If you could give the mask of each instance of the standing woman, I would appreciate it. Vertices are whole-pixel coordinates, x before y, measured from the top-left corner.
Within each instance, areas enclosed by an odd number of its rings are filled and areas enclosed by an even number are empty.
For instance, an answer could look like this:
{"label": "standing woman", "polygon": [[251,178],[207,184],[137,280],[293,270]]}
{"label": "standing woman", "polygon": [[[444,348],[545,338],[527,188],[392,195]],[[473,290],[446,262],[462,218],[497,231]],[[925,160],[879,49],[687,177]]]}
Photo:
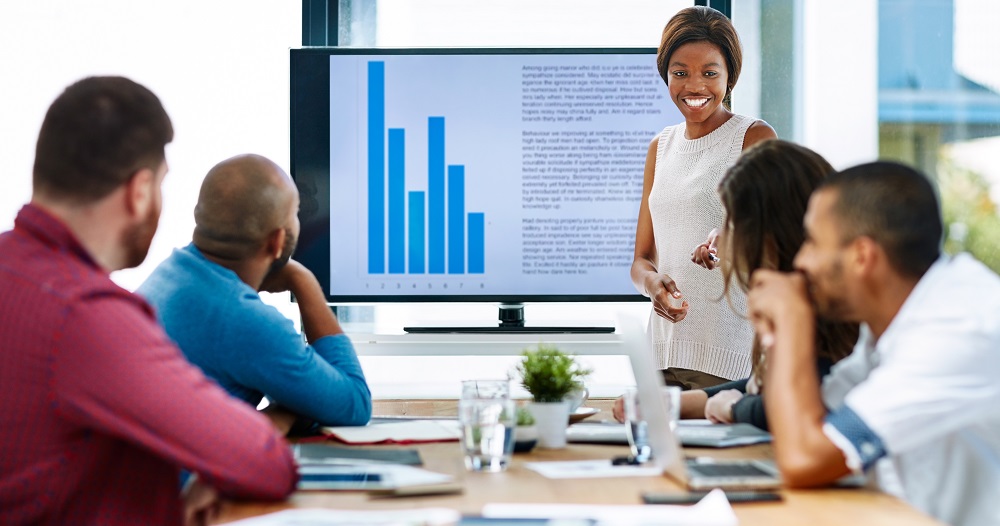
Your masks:
{"label": "standing woman", "polygon": [[[729,101],[741,69],[742,51],[738,36],[730,20],[715,9],[693,6],[680,11],[665,25],[657,57],[657,67],[668,88],[670,96],[686,122],[666,128],[651,141],[645,162],[643,196],[639,214],[631,276],[636,289],[651,299],[654,312],[650,323],[656,364],[663,370],[666,383],[688,389],[706,387],[749,375],[753,330],[745,317],[746,297],[738,291],[730,295],[733,308],[723,299],[723,281],[719,274],[691,264],[691,249],[703,242],[705,233],[723,226],[724,208],[715,190],[726,169],[734,163],[742,151],[756,143],[776,137],[774,130],[765,122],[730,112]],[[714,250],[714,235],[704,244]],[[713,269],[713,261],[695,261]]]}

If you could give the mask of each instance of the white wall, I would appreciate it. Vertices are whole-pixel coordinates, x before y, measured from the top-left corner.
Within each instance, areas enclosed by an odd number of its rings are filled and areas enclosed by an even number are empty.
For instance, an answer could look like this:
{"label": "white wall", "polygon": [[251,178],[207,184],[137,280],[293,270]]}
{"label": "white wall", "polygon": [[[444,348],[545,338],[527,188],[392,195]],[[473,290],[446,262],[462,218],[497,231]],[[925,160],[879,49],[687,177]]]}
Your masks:
{"label": "white wall", "polygon": [[137,269],[115,273],[116,282],[133,290],[174,247],[188,244],[193,227],[193,210],[202,177],[214,163],[244,151],[262,154],[287,167],[289,154],[288,127],[288,47],[301,45],[301,2],[276,2],[265,0],[173,0],[169,2],[146,0],[45,0],[34,2],[1,2],[0,9],[0,148],[4,173],[0,189],[0,231],[9,229],[18,210],[30,197],[34,144],[46,109],[66,86],[83,77],[93,75],[123,75],[143,84],[159,96],[174,124],[175,139],[166,152],[170,170],[164,184],[164,211],[148,260]]}
{"label": "white wall", "polygon": [[680,9],[694,4],[691,0],[393,0],[378,0],[378,12],[376,46],[536,46],[569,47],[582,46],[657,47],[662,30],[669,18]]}

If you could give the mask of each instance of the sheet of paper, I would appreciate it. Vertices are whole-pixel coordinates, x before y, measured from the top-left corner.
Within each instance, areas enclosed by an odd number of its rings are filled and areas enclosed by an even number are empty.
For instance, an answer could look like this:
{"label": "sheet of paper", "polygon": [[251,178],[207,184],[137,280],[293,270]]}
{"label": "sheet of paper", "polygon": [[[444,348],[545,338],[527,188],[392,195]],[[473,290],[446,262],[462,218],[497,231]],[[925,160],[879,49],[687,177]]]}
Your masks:
{"label": "sheet of paper", "polygon": [[458,441],[461,436],[461,427],[457,420],[429,419],[425,420],[409,420],[394,422],[381,422],[371,423],[365,426],[323,427],[322,431],[345,443],[359,445],[385,443],[397,443],[401,444],[444,441]]}
{"label": "sheet of paper", "polygon": [[495,518],[539,518],[577,520],[594,520],[600,526],[634,525],[683,526],[736,526],[738,521],[724,493],[717,489],[707,495],[698,503],[691,506],[653,505],[598,505],[505,503],[487,504],[482,511],[483,516]]}
{"label": "sheet of paper", "polygon": [[583,461],[567,461],[537,462],[525,463],[526,467],[550,479],[595,478],[606,478],[644,476],[657,476],[662,474],[663,469],[653,466],[613,465],[610,460],[585,460]]}
{"label": "sheet of paper", "polygon": [[411,526],[421,525],[436,526],[453,525],[459,521],[460,515],[457,511],[444,508],[424,508],[422,509],[361,511],[355,510],[315,509],[299,509],[287,510],[228,523],[233,526],[346,526],[350,525],[367,526]]}

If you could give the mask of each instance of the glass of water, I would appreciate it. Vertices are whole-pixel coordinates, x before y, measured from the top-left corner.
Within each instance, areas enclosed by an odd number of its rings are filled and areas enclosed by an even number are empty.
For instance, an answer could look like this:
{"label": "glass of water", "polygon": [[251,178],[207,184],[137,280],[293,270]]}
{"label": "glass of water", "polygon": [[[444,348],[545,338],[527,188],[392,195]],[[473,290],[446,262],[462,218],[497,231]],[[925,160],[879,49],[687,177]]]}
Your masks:
{"label": "glass of water", "polygon": [[514,444],[514,430],[516,422],[514,401],[507,397],[485,398],[463,398],[459,402],[459,418],[462,429],[461,443],[463,450],[466,467],[471,471],[498,472],[506,470],[511,461]]}
{"label": "glass of water", "polygon": [[[638,388],[629,386],[624,393],[624,403],[626,426],[626,433],[632,457],[641,463],[650,460],[651,452],[648,437],[647,423],[643,417],[638,394]],[[668,418],[669,425],[672,432],[676,430],[679,419],[680,407],[680,388],[673,386],[663,386],[661,390]]]}
{"label": "glass of water", "polygon": [[462,399],[471,398],[510,398],[510,380],[506,379],[481,379],[479,380],[466,380],[462,382]]}

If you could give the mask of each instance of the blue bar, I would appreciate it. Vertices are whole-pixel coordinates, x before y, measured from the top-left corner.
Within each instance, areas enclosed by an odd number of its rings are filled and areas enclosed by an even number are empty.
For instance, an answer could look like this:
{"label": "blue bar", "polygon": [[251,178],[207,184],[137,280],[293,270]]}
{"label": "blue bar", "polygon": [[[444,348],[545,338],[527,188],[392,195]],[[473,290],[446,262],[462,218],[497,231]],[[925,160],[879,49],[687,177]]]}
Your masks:
{"label": "blue bar", "polygon": [[428,117],[428,244],[429,274],[445,274],[445,192],[444,117]]}
{"label": "blue bar", "polygon": [[464,201],[464,165],[448,165],[448,274],[461,274],[465,272],[464,266],[465,252],[465,237],[464,224],[465,220]]}
{"label": "blue bar", "polygon": [[384,62],[373,61],[368,63],[368,240],[368,273],[373,274],[385,273],[385,161]]}
{"label": "blue bar", "polygon": [[425,230],[424,226],[425,214],[425,192],[411,191],[409,194],[409,268],[408,273],[413,274],[423,274],[425,271]]}
{"label": "blue bar", "polygon": [[468,268],[470,274],[484,274],[484,254],[485,250],[484,239],[484,213],[468,213]]}
{"label": "blue bar", "polygon": [[397,128],[389,128],[388,135],[389,161],[388,166],[389,181],[388,188],[388,220],[389,242],[389,274],[405,274],[405,165],[405,130]]}

